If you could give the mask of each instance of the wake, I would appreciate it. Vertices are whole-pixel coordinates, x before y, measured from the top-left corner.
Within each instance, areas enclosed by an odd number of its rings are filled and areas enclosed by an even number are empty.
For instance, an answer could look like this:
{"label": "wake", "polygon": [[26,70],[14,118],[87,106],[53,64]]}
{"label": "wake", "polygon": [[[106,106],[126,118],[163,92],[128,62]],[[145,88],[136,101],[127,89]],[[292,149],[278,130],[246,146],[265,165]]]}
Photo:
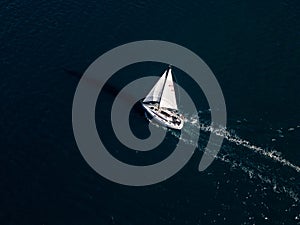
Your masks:
{"label": "wake", "polygon": [[[199,124],[198,115],[188,116],[190,115],[185,115],[186,118],[184,127],[181,132],[184,132],[192,138],[182,138],[178,132],[171,131],[172,135],[184,142],[186,144],[192,145],[197,149],[201,151],[210,151],[204,147],[206,146],[201,146],[204,141],[204,144],[207,139],[203,138],[203,133],[209,134],[209,132],[222,137],[229,143],[223,143],[222,147],[216,158],[216,159],[229,164],[233,168],[239,168],[248,175],[249,179],[257,179],[266,184],[270,185],[272,190],[276,193],[285,193],[296,202],[299,202],[299,187],[296,182],[293,182],[294,177],[286,177],[284,173],[273,172],[273,167],[270,167],[266,162],[262,161],[258,164],[255,159],[251,160],[243,155],[237,155],[242,154],[239,149],[246,149],[256,154],[260,155],[274,163],[278,163],[281,165],[294,170],[298,175],[300,172],[300,167],[292,163],[288,160],[282,157],[280,152],[273,149],[271,150],[253,144],[249,141],[241,138],[234,133],[234,131],[229,132],[225,127],[218,127],[209,124],[209,121],[201,121]],[[195,142],[196,129],[204,132],[200,134],[198,143]],[[236,146],[241,146],[245,148],[234,148],[229,145],[233,144]],[[262,185],[263,190],[267,188]]]}
{"label": "wake", "polygon": [[[270,151],[259,146],[257,146],[251,143],[247,140],[245,140],[239,137],[235,134],[231,134],[225,127],[219,127],[217,128],[212,125],[207,125],[204,123],[198,123],[196,118],[194,117],[196,116],[185,117],[188,118],[185,122],[191,126],[189,127],[194,127],[200,129],[200,130],[205,132],[209,132],[222,137],[231,143],[233,143],[237,145],[245,147],[247,149],[251,150],[279,163],[282,165],[287,166],[293,169],[297,172],[300,173],[300,167],[292,163],[286,159],[282,157],[280,152],[273,150]],[[188,132],[187,129],[186,132]]]}
{"label": "wake", "polygon": [[202,123],[199,128],[200,128],[200,130],[213,133],[219,136],[223,137],[227,140],[232,143],[235,143],[236,145],[240,145],[250,150],[252,150],[273,160],[285,166],[287,166],[293,169],[297,172],[300,173],[300,167],[283,158],[281,155],[281,153],[275,150],[273,150],[269,151],[261,147],[251,144],[249,141],[241,139],[241,138],[235,135],[230,134],[225,128],[214,128],[211,126],[206,126]]}

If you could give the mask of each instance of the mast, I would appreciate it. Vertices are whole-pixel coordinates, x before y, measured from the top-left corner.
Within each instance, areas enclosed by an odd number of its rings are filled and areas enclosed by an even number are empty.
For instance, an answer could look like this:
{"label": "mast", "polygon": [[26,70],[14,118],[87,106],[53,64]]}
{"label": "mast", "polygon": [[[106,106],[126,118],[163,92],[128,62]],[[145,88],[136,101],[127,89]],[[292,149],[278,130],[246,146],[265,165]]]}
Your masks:
{"label": "mast", "polygon": [[167,75],[165,80],[163,89],[160,100],[159,105],[160,107],[165,108],[176,110],[178,110],[177,101],[176,102],[175,86],[172,75],[171,67],[169,65],[169,69],[167,71]]}
{"label": "mast", "polygon": [[167,69],[165,78],[163,86],[161,95],[159,101],[158,108],[160,108],[161,98],[162,100],[162,94],[166,84],[167,78],[169,74],[169,70],[171,69],[171,65],[169,65],[168,69]]}

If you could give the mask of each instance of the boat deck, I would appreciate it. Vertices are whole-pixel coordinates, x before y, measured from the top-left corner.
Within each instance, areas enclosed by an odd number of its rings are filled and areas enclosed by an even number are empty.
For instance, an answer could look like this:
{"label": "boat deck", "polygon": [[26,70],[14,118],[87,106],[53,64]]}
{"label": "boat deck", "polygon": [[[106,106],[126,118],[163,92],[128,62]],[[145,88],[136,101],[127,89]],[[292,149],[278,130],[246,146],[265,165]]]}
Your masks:
{"label": "boat deck", "polygon": [[170,109],[160,108],[159,109],[158,104],[149,104],[148,106],[152,111],[154,113],[161,118],[169,122],[179,125],[181,122],[182,124],[183,116],[176,112],[169,110]]}

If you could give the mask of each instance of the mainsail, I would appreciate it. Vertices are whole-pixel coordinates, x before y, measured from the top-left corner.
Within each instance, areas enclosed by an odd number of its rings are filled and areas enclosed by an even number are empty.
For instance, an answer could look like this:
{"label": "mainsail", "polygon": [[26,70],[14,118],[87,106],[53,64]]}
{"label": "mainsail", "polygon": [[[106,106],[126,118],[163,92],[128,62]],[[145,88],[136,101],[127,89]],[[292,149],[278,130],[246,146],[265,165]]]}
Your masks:
{"label": "mainsail", "polygon": [[163,88],[163,89],[160,101],[160,107],[162,107],[170,109],[178,110],[176,99],[175,91],[174,88],[174,84],[171,69],[170,67],[167,71],[168,72],[164,87]]}
{"label": "mainsail", "polygon": [[165,81],[168,70],[166,71],[165,71],[161,78],[158,81],[148,94],[143,101],[144,102],[159,102],[161,98]]}

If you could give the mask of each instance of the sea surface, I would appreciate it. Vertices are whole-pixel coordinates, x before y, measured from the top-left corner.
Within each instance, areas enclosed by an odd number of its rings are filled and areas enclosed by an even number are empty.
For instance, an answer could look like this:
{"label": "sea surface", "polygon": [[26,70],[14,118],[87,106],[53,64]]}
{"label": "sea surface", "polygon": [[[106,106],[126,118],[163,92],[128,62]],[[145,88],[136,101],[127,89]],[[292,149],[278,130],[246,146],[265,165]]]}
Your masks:
{"label": "sea surface", "polygon": [[[0,139],[0,224],[7,225],[157,225],[258,224],[282,224],[291,225],[300,223],[300,103],[299,99],[300,71],[300,2],[296,0],[252,1],[229,0],[225,1],[208,0],[204,1],[151,1],[55,0],[44,1],[4,0],[0,2],[0,113],[1,134]],[[170,41],[190,49],[202,58],[214,73],[222,89],[226,103],[228,119],[226,127],[214,127],[211,123],[209,107],[201,90],[194,88],[189,88],[189,93],[197,105],[198,114],[190,114],[181,109],[187,119],[183,132],[190,136],[182,141],[177,132],[168,131],[163,144],[152,154],[142,154],[122,148],[110,128],[110,106],[119,91],[129,82],[145,74],[159,76],[168,65],[157,63],[142,63],[129,66],[117,72],[99,98],[96,110],[97,129],[113,155],[123,161],[136,165],[151,164],[168,156],[179,140],[195,147],[195,154],[185,167],[173,177],[158,184],[144,187],[133,187],[120,185],[107,180],[96,173],[84,160],[76,144],[72,128],[72,102],[79,79],[91,63],[106,51],[125,43],[150,39]],[[224,137],[224,142],[216,159],[206,171],[198,172],[198,165],[211,132]],[[130,124],[133,131],[139,138],[146,138],[149,134],[146,120],[140,106],[136,105],[130,116]],[[178,84],[188,87],[193,87],[182,71],[175,67],[174,72]],[[199,142],[190,141],[195,139],[194,129],[200,129]],[[92,81],[88,81],[92,88],[98,87]]]}

